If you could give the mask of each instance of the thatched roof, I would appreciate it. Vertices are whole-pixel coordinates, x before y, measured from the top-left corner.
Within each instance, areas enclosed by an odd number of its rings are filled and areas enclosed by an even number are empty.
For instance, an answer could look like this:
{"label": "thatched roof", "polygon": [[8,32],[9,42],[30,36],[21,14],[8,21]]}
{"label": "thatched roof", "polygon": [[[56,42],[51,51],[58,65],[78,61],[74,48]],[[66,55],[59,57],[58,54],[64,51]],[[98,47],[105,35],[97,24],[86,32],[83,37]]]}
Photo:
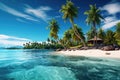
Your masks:
{"label": "thatched roof", "polygon": [[103,40],[95,36],[95,37],[89,40],[88,39],[88,43],[90,41],[95,41],[95,40],[99,41],[103,41]]}

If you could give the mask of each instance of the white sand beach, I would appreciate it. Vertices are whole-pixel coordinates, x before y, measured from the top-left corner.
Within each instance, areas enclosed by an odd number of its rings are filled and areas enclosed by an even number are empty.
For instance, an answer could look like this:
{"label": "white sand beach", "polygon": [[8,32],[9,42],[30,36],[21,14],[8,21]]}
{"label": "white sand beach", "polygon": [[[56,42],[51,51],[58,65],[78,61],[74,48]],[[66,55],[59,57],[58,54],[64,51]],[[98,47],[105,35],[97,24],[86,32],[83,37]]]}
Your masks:
{"label": "white sand beach", "polygon": [[80,56],[91,57],[95,57],[108,58],[116,58],[120,59],[120,50],[112,51],[104,51],[97,49],[92,49],[88,50],[82,50],[70,51],[66,50],[68,51],[58,51],[53,54],[58,55],[72,56]]}

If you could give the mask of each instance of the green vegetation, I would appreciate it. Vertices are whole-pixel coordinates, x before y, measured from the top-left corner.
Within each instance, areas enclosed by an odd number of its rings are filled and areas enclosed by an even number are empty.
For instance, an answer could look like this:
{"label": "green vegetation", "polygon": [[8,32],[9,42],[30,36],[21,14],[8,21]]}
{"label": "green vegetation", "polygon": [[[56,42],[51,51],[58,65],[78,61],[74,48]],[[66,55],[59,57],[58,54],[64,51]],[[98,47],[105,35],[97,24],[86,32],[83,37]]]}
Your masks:
{"label": "green vegetation", "polygon": [[9,47],[7,48],[3,48],[6,49],[22,49],[22,46],[21,48],[19,47]]}
{"label": "green vegetation", "polygon": [[69,20],[72,25],[73,30],[75,35],[76,36],[82,41],[84,46],[86,46],[85,42],[82,37],[76,29],[75,27],[74,29],[74,18],[78,16],[78,8],[75,6],[74,5],[70,0],[67,0],[66,4],[64,5],[62,5],[62,7],[60,11],[61,12],[63,13],[63,19],[65,20],[69,19]]}
{"label": "green vegetation", "polygon": [[100,28],[98,32],[97,36],[103,40],[104,41],[105,41],[106,33],[104,32],[105,31]]}
{"label": "green vegetation", "polygon": [[65,4],[61,7],[60,11],[63,15],[63,18],[65,21],[69,20],[71,24],[71,27],[69,29],[64,32],[63,37],[59,37],[58,35],[60,28],[58,23],[57,20],[53,19],[49,21],[48,28],[50,31],[49,36],[51,37],[47,39],[47,44],[46,42],[38,43],[37,42],[29,43],[31,42],[24,44],[24,49],[50,49],[67,48],[74,48],[90,46],[96,46],[97,42],[97,38],[96,39],[95,41],[94,39],[94,44],[88,44],[87,41],[94,38],[95,37],[97,37],[101,39],[103,40],[103,43],[101,44],[108,45],[112,45],[116,44],[120,46],[120,21],[117,25],[116,23],[116,30],[114,32],[111,30],[104,31],[102,28],[98,28],[97,26],[100,26],[101,22],[101,20],[105,20],[104,19],[100,13],[101,12],[100,9],[97,8],[96,5],[90,5],[90,10],[85,11],[85,13],[83,14],[87,15],[86,23],[90,26],[90,30],[86,33],[86,38],[82,30],[77,23],[76,25],[74,21],[74,20],[78,15],[78,9],[71,0],[67,0]]}
{"label": "green vegetation", "polygon": [[[99,25],[100,25],[101,21],[101,19],[105,19],[101,16],[100,11],[101,13],[100,9],[97,8],[96,5],[90,5],[90,10],[86,11],[84,14],[88,16],[86,20],[86,23],[92,27],[92,33],[95,34],[93,35],[97,37],[97,30],[96,26]],[[95,40],[94,45],[96,45],[97,44]]]}
{"label": "green vegetation", "polygon": [[24,49],[56,49],[60,48],[63,49],[63,45],[62,47],[61,45],[56,43],[57,42],[49,43],[44,42],[40,43],[36,42],[29,43],[31,42],[24,44]]}
{"label": "green vegetation", "polygon": [[89,40],[93,38],[94,38],[94,36],[93,31],[94,33],[92,26],[91,29],[87,32],[86,36],[87,34],[87,40]]}
{"label": "green vegetation", "polygon": [[[65,42],[64,45],[68,48],[74,46],[80,45],[81,43],[80,39],[75,35],[74,30],[73,28],[68,29],[70,30],[66,30],[65,34],[64,32],[63,41]],[[82,38],[84,41],[85,39],[85,38],[81,28],[79,27],[77,26],[79,25],[74,25],[74,29],[75,27],[77,31]]]}
{"label": "green vegetation", "polygon": [[56,20],[54,19],[52,19],[49,23],[48,29],[49,27],[50,31],[50,37],[56,40],[58,39],[58,36],[59,26]]}
{"label": "green vegetation", "polygon": [[120,44],[120,22],[116,25],[116,29],[115,34],[114,36],[119,46]]}
{"label": "green vegetation", "polygon": [[105,43],[109,45],[112,44],[116,44],[116,41],[114,36],[115,34],[113,31],[109,30],[106,32]]}

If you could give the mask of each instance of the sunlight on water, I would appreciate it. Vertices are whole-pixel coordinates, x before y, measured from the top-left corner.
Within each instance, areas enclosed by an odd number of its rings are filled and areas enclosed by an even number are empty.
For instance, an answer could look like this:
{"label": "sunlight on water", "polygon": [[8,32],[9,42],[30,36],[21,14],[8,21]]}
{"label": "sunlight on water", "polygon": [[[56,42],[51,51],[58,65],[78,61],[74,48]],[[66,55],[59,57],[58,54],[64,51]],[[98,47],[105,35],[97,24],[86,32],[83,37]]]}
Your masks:
{"label": "sunlight on water", "polygon": [[14,72],[9,75],[10,79],[21,80],[76,80],[73,72],[72,72],[68,69],[64,67],[59,67],[61,68],[57,67],[50,67],[42,66],[38,66],[34,68],[29,70],[17,71],[19,72]]}
{"label": "sunlight on water", "polygon": [[97,58],[79,57],[71,57],[63,56],[51,55],[50,53],[54,52],[51,50],[47,51],[49,50],[1,50],[0,53],[0,80],[120,80],[120,59],[111,59]]}

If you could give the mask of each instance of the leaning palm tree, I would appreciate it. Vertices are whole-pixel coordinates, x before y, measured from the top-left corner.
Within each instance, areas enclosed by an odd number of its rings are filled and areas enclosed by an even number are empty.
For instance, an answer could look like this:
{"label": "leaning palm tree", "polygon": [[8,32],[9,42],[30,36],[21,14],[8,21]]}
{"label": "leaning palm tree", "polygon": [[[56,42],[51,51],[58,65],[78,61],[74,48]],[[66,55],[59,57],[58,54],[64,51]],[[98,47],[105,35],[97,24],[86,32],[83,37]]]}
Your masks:
{"label": "leaning palm tree", "polygon": [[60,11],[61,12],[63,13],[63,19],[65,20],[69,19],[69,20],[71,23],[74,30],[75,35],[82,41],[84,46],[86,46],[85,42],[82,38],[77,31],[77,30],[74,29],[74,18],[77,17],[78,13],[78,8],[74,6],[74,4],[69,0],[67,0],[67,1],[65,5],[62,5],[62,7]]}
{"label": "leaning palm tree", "polygon": [[[74,45],[74,43],[80,43],[81,42],[79,38],[75,35],[74,30],[75,29],[71,28],[66,31],[65,32],[63,38],[63,39],[66,43],[65,42],[66,46],[68,43],[69,47],[70,45]],[[74,28],[75,28],[82,38],[83,39],[85,39],[84,35],[81,28],[78,27],[78,25],[74,24]]]}
{"label": "leaning palm tree", "polygon": [[[100,25],[102,19],[105,19],[101,16],[100,11],[101,13],[100,9],[97,8],[96,5],[90,5],[90,10],[88,10],[83,14],[87,15],[87,19],[86,20],[87,24],[91,26],[92,27],[94,31],[94,35],[97,37],[97,30],[96,26],[99,25]],[[96,45],[96,41],[98,40],[95,40],[94,45]],[[96,39],[97,39],[98,38],[96,38]]]}
{"label": "leaning palm tree", "polygon": [[49,23],[48,29],[49,27],[50,31],[50,37],[55,39],[56,41],[58,38],[58,36],[59,26],[56,20],[54,19],[52,19]]}
{"label": "leaning palm tree", "polygon": [[[50,31],[50,37],[53,38],[52,41],[53,39],[56,40],[56,42],[60,42],[58,38],[58,33],[60,28],[59,27],[58,22],[54,19],[52,19],[49,23],[48,29],[49,27]],[[63,44],[61,42],[60,44],[65,48]]]}
{"label": "leaning palm tree", "polygon": [[74,30],[75,30],[79,33],[79,37],[80,35],[81,37],[85,42],[85,38],[81,28],[77,26],[79,25],[75,24],[74,25],[74,29],[71,29],[71,36],[74,41],[79,41],[79,38],[75,35]]}

